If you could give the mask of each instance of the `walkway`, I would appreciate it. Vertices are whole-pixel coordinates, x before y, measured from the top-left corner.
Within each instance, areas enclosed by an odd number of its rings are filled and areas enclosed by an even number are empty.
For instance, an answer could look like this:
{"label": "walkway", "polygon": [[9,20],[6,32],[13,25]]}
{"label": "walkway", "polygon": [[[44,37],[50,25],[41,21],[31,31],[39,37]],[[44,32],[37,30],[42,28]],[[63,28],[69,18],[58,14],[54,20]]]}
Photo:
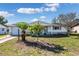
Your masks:
{"label": "walkway", "polygon": [[16,38],[9,35],[8,35],[4,38],[0,39],[0,43],[7,42],[5,41],[12,40],[14,38]]}

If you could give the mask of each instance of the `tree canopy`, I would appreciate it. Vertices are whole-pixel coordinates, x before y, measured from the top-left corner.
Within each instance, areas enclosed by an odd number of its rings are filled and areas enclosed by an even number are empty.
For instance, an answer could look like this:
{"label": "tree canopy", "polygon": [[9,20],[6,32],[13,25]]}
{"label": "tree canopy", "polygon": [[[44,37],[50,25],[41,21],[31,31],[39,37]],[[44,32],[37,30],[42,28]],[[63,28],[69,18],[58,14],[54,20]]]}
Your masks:
{"label": "tree canopy", "polygon": [[[28,24],[25,22],[19,22],[16,24],[18,28],[19,26],[20,30],[21,28],[22,30],[21,36],[23,41],[25,41],[26,33],[26,31],[24,31],[28,28]],[[19,39],[19,28],[18,30],[18,41]]]}
{"label": "tree canopy", "polygon": [[74,24],[72,24],[75,19],[76,21],[75,17],[76,19],[76,13],[68,13],[66,14],[61,14],[56,18],[54,18],[52,22],[55,23],[53,22],[57,23],[60,23],[65,25],[69,27],[70,27]]}
{"label": "tree canopy", "polygon": [[5,24],[8,22],[5,18],[6,17],[0,16],[0,24],[4,25]]}
{"label": "tree canopy", "polygon": [[73,26],[74,24],[74,20],[77,20],[75,19],[76,17],[76,13],[69,13],[65,14],[61,14],[56,18],[54,18],[54,22],[57,23],[58,23],[62,24],[66,26],[68,31],[68,35],[71,31],[72,24]]}
{"label": "tree canopy", "polygon": [[28,24],[25,22],[19,22],[15,25],[18,25],[16,26],[23,30],[27,29],[28,28]]}
{"label": "tree canopy", "polygon": [[74,21],[76,17],[76,13],[69,13],[65,14],[60,14],[57,19],[58,22],[62,24],[64,24],[68,26],[70,26],[70,24]]}
{"label": "tree canopy", "polygon": [[28,28],[32,34],[39,35],[41,31],[42,31],[44,27],[40,24],[34,24],[30,26],[28,27],[30,28]]}

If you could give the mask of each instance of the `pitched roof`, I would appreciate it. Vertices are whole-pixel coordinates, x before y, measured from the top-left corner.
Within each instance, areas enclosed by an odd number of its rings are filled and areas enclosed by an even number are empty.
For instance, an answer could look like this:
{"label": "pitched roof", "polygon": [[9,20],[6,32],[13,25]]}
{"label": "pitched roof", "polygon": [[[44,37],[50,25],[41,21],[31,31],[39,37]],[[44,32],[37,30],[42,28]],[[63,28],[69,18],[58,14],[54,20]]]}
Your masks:
{"label": "pitched roof", "polygon": [[31,23],[28,25],[36,24],[40,24],[44,26],[46,26],[50,24],[43,21],[35,21]]}
{"label": "pitched roof", "polygon": [[6,28],[8,26],[0,24],[0,28]]}
{"label": "pitched roof", "polygon": [[13,27],[17,25],[15,24],[9,24],[6,26],[11,27]]}
{"label": "pitched roof", "polygon": [[44,26],[66,26],[64,24],[56,23],[47,23],[43,21],[37,21],[30,23],[30,25],[34,24],[38,24],[38,23]]}
{"label": "pitched roof", "polygon": [[[43,26],[66,26],[64,24],[56,23],[47,23],[43,21],[35,21],[28,24],[30,25],[34,24],[38,24],[38,23],[42,25]],[[6,25],[9,27],[17,27],[16,24],[12,24],[10,25]]]}
{"label": "pitched roof", "polygon": [[47,25],[49,26],[66,26],[66,25],[58,23],[53,23],[51,24]]}
{"label": "pitched roof", "polygon": [[78,25],[79,25],[79,19],[74,20],[71,24],[72,26],[70,27],[74,27]]}

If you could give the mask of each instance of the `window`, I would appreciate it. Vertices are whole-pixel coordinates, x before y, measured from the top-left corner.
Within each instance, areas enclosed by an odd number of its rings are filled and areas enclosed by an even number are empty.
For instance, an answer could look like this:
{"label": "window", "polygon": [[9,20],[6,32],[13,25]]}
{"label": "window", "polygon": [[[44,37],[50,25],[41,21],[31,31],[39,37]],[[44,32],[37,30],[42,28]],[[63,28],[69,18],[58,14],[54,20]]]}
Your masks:
{"label": "window", "polygon": [[2,31],[4,31],[4,28],[2,28]]}
{"label": "window", "polygon": [[7,29],[7,32],[9,32],[9,29]]}
{"label": "window", "polygon": [[58,30],[62,28],[58,26],[53,26],[54,31],[55,30]]}

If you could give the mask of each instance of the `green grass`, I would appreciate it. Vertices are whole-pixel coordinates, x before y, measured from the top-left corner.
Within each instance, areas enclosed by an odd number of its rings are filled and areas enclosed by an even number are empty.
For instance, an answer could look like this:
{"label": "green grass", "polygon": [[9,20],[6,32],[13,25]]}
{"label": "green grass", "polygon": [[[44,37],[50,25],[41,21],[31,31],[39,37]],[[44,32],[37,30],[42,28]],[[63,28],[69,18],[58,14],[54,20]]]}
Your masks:
{"label": "green grass", "polygon": [[6,36],[7,35],[0,35],[0,38],[2,38]]}
{"label": "green grass", "polygon": [[[42,56],[55,56],[53,55],[58,56],[60,56],[65,55],[63,56],[68,56],[75,55],[73,56],[78,55],[79,55],[78,51],[79,53],[79,37],[76,35],[71,35],[70,37],[66,37],[54,38],[46,38],[40,37],[38,41],[41,42],[46,42],[52,44],[54,44],[66,47],[68,50],[67,51],[63,51],[60,53],[55,53],[52,51],[50,51],[38,48],[37,47],[27,46],[22,43],[17,43],[17,38],[4,43],[0,44],[0,55],[13,55],[17,56],[15,55],[20,56],[25,56],[23,55],[30,56],[39,56],[37,55]],[[36,41],[38,40],[34,37],[27,36],[27,38],[26,36],[27,40],[32,41]]]}

